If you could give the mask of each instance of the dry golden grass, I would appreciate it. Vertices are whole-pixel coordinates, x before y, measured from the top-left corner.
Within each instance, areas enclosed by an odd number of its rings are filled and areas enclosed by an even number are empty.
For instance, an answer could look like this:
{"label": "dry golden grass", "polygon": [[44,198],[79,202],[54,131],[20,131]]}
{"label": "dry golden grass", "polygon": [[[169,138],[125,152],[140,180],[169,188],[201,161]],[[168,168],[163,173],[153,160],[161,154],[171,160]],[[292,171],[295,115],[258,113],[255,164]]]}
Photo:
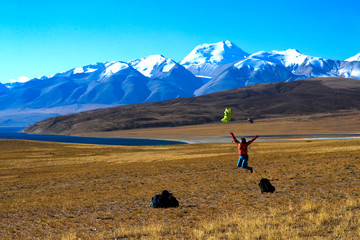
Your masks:
{"label": "dry golden grass", "polygon": [[[250,149],[249,165],[254,167],[254,174],[236,167],[237,155],[234,143],[201,144],[133,147],[68,144],[11,140],[0,140],[0,239],[184,239],[360,239],[360,140],[293,141],[289,142],[254,142]],[[152,197],[164,189],[170,190],[180,202],[180,207],[172,209],[154,209],[149,206]],[[261,194],[258,183],[262,176],[271,179],[277,191],[273,194]]]}

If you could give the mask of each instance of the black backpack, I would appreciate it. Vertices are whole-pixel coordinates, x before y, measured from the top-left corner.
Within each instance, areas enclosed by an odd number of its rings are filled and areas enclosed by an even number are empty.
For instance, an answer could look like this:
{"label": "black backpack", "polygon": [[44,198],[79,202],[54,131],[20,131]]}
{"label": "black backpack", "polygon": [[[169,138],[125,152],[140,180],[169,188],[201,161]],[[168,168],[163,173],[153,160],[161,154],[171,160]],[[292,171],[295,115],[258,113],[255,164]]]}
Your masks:
{"label": "black backpack", "polygon": [[265,178],[262,178],[260,181],[259,185],[261,192],[261,193],[268,192],[273,193],[275,191],[275,187],[271,184],[269,180]]}
{"label": "black backpack", "polygon": [[152,199],[152,207],[155,208],[161,208],[178,207],[179,205],[179,203],[177,199],[171,193],[166,190],[165,190],[160,194],[155,195]]}

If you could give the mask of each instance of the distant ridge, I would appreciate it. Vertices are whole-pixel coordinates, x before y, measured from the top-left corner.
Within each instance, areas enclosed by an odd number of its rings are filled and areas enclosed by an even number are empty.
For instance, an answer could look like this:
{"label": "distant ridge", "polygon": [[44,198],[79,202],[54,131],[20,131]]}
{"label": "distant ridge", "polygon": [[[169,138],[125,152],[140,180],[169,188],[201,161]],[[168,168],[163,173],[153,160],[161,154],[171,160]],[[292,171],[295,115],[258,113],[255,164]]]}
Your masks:
{"label": "distant ridge", "polygon": [[283,51],[274,50],[269,52],[263,51],[250,54],[238,47],[229,40],[213,43],[204,43],[196,47],[179,63],[160,54],[149,56],[126,62],[120,60],[103,63],[97,63],[81,67],[77,67],[51,76],[45,76],[33,79],[26,82],[17,82],[5,85],[0,83],[0,126],[20,126],[29,125],[47,117],[85,111],[100,108],[141,103],[162,101],[172,99],[199,96],[216,92],[264,83],[285,82],[311,78],[336,77],[360,79],[360,67],[359,54],[344,61],[328,59],[306,55],[295,49],[290,49]]}
{"label": "distant ridge", "polygon": [[59,134],[74,135],[89,132],[96,132],[155,127],[167,127],[193,125],[217,122],[222,118],[225,107],[232,107],[235,111],[232,121],[243,121],[250,117],[257,119],[275,116],[298,116],[317,113],[334,113],[341,110],[354,109],[360,109],[360,81],[352,79],[336,78],[320,78],[281,83],[272,83],[234,89],[196,97],[175,99],[152,103],[147,103],[123,106],[95,110],[74,114],[60,116],[47,119],[26,128],[23,132],[38,134]]}

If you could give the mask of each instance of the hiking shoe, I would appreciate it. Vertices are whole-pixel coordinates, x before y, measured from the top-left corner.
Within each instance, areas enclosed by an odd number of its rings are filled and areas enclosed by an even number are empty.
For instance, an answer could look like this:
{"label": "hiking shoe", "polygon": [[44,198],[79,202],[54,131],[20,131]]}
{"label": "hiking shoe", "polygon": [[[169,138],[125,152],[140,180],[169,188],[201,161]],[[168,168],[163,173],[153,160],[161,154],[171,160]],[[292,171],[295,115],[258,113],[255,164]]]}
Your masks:
{"label": "hiking shoe", "polygon": [[253,168],[251,168],[250,171],[251,175],[253,172]]}

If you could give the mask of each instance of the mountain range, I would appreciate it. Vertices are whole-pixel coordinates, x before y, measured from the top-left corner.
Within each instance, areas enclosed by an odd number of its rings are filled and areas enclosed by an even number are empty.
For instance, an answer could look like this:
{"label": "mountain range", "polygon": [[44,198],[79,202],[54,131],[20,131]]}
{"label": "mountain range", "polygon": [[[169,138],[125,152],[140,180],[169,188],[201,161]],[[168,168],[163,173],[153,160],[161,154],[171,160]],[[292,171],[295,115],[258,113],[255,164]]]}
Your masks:
{"label": "mountain range", "polygon": [[247,122],[248,117],[256,122],[260,119],[267,119],[275,117],[300,116],[318,114],[334,114],[360,110],[360,81],[355,79],[337,78],[317,78],[312,79],[286,82],[259,84],[252,86],[233,89],[195,97],[173,99],[159,102],[153,102],[99,109],[49,118],[34,124],[24,129],[24,132],[36,134],[86,135],[90,133],[106,132],[119,130],[158,127],[169,127],[204,124],[209,123],[221,123],[225,107],[231,107],[234,113],[230,122]]}
{"label": "mountain range", "polygon": [[338,77],[360,79],[360,54],[343,61],[305,55],[294,49],[283,51],[260,52],[249,54],[228,40],[216,43],[199,45],[185,57],[182,61],[178,62],[160,55],[154,55],[127,62],[117,61],[89,65],[48,76],[39,77],[24,83],[0,84],[0,126],[25,126],[49,117],[63,114],[74,113],[94,109],[115,106],[151,102],[157,102],[177,98],[194,97],[231,89],[264,83],[283,82],[312,78],[327,77]]}

